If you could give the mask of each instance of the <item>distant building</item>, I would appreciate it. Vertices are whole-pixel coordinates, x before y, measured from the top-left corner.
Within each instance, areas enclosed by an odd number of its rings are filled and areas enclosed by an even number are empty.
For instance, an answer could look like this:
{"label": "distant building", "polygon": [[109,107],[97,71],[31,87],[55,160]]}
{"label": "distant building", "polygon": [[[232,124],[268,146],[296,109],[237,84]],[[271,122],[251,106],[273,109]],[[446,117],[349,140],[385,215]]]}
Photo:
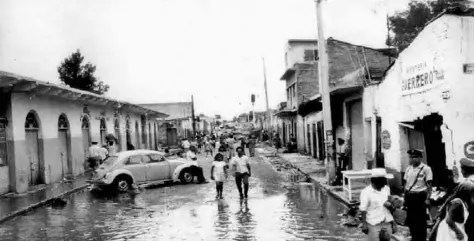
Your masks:
{"label": "distant building", "polygon": [[170,146],[174,146],[178,145],[179,139],[186,138],[191,138],[193,129],[192,126],[192,102],[172,102],[170,103],[161,103],[139,104],[142,106],[160,112],[167,113],[168,117],[163,119],[159,120],[160,124],[159,132],[161,132],[159,141],[161,145]]}

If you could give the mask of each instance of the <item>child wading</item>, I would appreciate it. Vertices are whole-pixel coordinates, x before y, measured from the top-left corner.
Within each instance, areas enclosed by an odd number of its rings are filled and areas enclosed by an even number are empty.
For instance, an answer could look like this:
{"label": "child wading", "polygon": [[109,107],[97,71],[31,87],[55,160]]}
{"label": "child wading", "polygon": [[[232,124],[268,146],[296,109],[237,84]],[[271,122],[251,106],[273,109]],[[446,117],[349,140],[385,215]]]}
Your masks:
{"label": "child wading", "polygon": [[212,165],[211,170],[211,179],[215,181],[216,182],[216,186],[217,194],[216,198],[222,199],[224,197],[222,196],[223,190],[223,185],[228,176],[227,171],[227,166],[226,162],[223,161],[224,157],[222,154],[218,153],[217,155],[216,153],[215,159]]}

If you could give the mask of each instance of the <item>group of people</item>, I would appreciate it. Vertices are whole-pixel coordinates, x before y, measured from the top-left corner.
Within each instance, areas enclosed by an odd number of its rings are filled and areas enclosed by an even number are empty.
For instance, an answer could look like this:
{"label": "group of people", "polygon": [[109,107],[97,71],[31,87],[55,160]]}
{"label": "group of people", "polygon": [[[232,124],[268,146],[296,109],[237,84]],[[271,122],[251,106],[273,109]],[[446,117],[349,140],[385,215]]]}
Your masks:
{"label": "group of people", "polygon": [[[464,179],[455,189],[438,211],[437,221],[430,232],[430,240],[439,241],[453,241],[457,240],[468,241],[473,241],[474,224],[473,222],[474,194],[473,190],[474,184],[473,180],[474,166],[474,161],[463,157],[460,161],[461,169]],[[409,229],[412,240],[418,241],[419,240],[423,241],[427,240],[427,218],[432,188],[433,173],[430,167],[422,162],[422,152],[417,150],[409,150],[407,153],[410,159],[410,166],[405,170],[404,181],[404,200],[403,209],[407,210],[406,223]],[[361,212],[363,220],[363,230],[368,236],[368,240],[390,240],[390,236],[397,231],[397,225],[394,219],[393,214],[397,207],[393,200],[386,180],[394,177],[391,174],[387,174],[384,168],[371,169],[371,185],[362,190],[360,197],[360,204],[359,209]]]}
{"label": "group of people", "polygon": [[[230,173],[234,176],[236,185],[241,199],[244,199],[248,197],[249,184],[249,178],[251,175],[251,167],[249,163],[249,158],[245,153],[245,147],[248,146],[250,155],[254,155],[254,151],[255,141],[252,135],[248,138],[247,144],[245,140],[238,140],[232,135],[223,135],[218,139],[215,135],[202,137],[204,145],[200,147],[197,138],[191,142],[187,139],[183,139],[181,145],[184,152],[184,158],[191,161],[197,161],[197,156],[200,152],[200,148],[204,148],[206,156],[215,154],[213,163],[211,167],[211,174],[210,179],[216,181],[216,198],[221,199],[223,198],[223,190],[225,181],[227,180]],[[203,177],[198,176],[198,179],[205,180],[200,182],[207,182]]]}

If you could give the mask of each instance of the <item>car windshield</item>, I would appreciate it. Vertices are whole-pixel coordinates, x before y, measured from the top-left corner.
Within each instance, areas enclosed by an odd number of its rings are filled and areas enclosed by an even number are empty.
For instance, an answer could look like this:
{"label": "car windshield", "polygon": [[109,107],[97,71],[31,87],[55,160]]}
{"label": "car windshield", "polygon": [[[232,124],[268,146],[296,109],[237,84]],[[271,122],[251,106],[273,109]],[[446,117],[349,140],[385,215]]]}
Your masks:
{"label": "car windshield", "polygon": [[106,167],[110,167],[115,164],[118,158],[118,156],[110,156],[106,158],[102,164],[103,165]]}

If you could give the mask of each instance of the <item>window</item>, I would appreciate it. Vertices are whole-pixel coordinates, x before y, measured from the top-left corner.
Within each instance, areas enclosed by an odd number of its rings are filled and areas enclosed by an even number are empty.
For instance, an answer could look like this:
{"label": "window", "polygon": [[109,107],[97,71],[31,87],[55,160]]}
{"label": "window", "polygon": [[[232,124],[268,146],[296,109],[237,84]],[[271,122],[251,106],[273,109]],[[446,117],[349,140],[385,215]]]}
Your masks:
{"label": "window", "polygon": [[142,162],[145,164],[149,163],[154,162],[148,155],[143,155],[142,158]]}
{"label": "window", "polygon": [[126,164],[127,165],[132,165],[141,164],[142,160],[142,156],[138,155],[134,156],[131,156]]}
{"label": "window", "polygon": [[318,59],[318,50],[312,49],[307,49],[305,50],[304,51],[304,61],[317,61]]}
{"label": "window", "polygon": [[165,161],[165,157],[161,155],[157,154],[151,154],[150,157],[152,160],[152,162],[160,162]]}

